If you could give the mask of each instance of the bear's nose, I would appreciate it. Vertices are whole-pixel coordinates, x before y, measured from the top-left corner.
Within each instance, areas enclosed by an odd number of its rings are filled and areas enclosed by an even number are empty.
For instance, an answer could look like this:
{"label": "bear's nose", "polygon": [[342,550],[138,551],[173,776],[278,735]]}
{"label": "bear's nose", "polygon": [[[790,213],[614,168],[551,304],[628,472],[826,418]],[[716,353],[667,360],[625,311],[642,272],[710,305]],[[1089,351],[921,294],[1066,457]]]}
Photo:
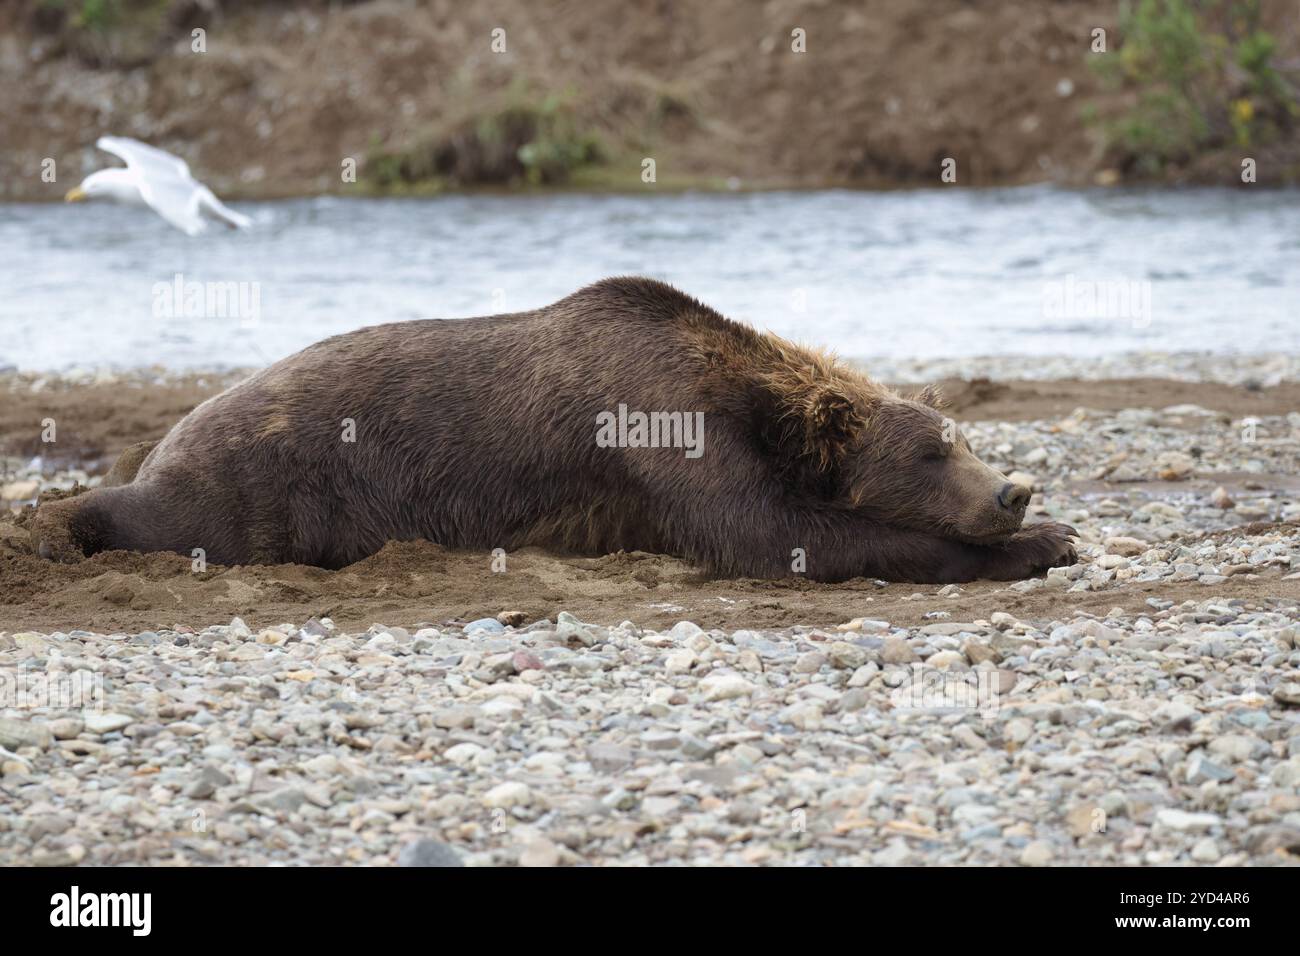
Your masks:
{"label": "bear's nose", "polygon": [[1028,504],[1031,494],[1030,489],[1025,486],[1008,482],[998,491],[997,500],[1001,507],[1007,510],[1013,510],[1024,509]]}

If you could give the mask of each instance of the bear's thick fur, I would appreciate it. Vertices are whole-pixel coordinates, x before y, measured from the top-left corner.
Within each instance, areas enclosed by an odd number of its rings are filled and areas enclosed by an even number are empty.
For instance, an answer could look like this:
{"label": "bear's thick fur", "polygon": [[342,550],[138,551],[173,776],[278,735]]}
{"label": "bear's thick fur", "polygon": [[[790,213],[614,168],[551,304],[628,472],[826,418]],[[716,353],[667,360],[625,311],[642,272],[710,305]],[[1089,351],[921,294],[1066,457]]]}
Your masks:
{"label": "bear's thick fur", "polygon": [[220,564],[290,562],[337,568],[376,552],[390,539],[424,538],[451,548],[508,551],[529,546],[590,555],[635,549],[681,556],[720,576],[780,577],[798,573],[829,582],[863,575],[920,582],[1019,578],[1074,559],[1070,528],[1052,522],[1020,527],[1029,493],[979,461],[928,393],[906,399],[825,356],[731,321],[668,285],[639,277],[604,280],[537,311],[464,320],[415,321],[372,327],[327,339],[271,366],[197,407],[154,447],[131,450],[142,461],[118,465],[111,483],[80,496],[44,504],[33,523],[33,543],[44,556],[67,560],[107,549],[194,552]]}

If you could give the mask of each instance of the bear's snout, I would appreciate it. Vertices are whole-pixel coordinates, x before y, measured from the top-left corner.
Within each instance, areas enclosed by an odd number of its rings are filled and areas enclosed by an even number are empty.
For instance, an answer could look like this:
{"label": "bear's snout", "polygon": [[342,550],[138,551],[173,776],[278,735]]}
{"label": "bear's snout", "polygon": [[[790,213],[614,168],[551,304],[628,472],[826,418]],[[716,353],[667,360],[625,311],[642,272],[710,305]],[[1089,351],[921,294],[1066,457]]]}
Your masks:
{"label": "bear's snout", "polygon": [[1020,529],[1030,502],[1030,489],[1011,481],[1004,474],[966,451],[953,457],[947,484],[961,495],[962,504],[956,510],[961,517],[952,526],[955,537],[973,544],[993,544],[1011,536]]}

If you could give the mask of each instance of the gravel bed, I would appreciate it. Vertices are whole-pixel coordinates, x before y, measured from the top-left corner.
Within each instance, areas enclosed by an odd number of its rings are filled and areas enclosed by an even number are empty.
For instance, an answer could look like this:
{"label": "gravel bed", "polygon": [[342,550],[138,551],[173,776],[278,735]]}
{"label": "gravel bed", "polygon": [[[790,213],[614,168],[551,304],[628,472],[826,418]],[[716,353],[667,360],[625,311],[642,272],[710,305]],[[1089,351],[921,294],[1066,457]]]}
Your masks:
{"label": "gravel bed", "polygon": [[238,619],[220,626],[133,634],[21,633],[0,637],[0,660],[15,692],[81,694],[89,709],[5,708],[0,723],[1,863],[632,864],[1176,863],[1273,864],[1295,861],[1300,850],[1300,611],[1295,600],[1206,599],[1142,613],[1023,622],[1001,611],[991,621],[947,619],[911,629],[862,618],[828,630],[706,632],[688,621],[661,632],[586,624],[566,614],[516,630],[489,618],[458,629],[373,627],[364,633],[338,633],[327,618],[253,632]]}

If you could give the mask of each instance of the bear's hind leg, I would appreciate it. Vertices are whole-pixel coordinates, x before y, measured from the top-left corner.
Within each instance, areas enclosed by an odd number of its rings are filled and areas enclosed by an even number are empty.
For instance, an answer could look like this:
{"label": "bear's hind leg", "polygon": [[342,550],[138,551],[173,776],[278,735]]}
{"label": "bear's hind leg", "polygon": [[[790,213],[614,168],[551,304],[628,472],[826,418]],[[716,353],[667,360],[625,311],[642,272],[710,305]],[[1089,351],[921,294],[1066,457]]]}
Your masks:
{"label": "bear's hind leg", "polygon": [[63,562],[76,561],[102,551],[132,547],[123,519],[123,507],[126,503],[127,487],[114,488],[96,488],[75,497],[46,502],[40,506],[30,526],[30,538],[33,551],[42,558]]}

